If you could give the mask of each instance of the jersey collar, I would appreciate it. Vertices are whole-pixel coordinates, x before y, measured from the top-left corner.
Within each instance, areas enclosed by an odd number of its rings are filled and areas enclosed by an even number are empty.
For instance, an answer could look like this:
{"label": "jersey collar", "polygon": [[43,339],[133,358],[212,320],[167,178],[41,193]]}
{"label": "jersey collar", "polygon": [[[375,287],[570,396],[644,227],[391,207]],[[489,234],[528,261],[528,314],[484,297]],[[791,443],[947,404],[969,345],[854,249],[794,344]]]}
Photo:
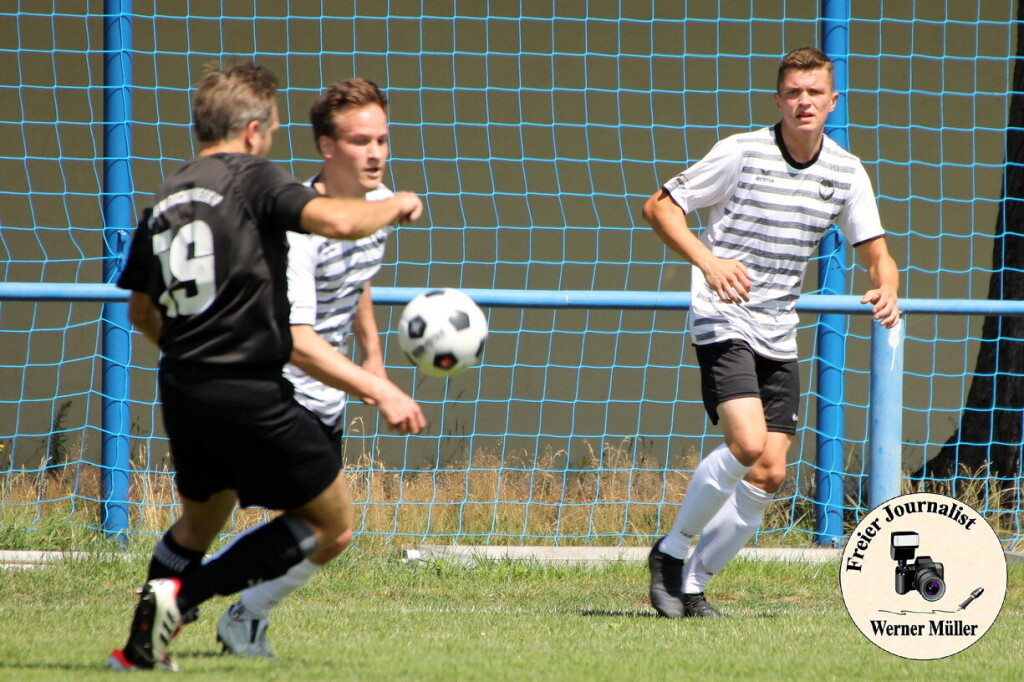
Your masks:
{"label": "jersey collar", "polygon": [[784,141],[781,128],[781,121],[773,126],[775,141],[785,161],[791,166],[799,170],[804,170],[815,164],[819,157],[824,143],[824,136],[822,136],[822,141],[813,157],[808,162],[797,162],[791,155]]}

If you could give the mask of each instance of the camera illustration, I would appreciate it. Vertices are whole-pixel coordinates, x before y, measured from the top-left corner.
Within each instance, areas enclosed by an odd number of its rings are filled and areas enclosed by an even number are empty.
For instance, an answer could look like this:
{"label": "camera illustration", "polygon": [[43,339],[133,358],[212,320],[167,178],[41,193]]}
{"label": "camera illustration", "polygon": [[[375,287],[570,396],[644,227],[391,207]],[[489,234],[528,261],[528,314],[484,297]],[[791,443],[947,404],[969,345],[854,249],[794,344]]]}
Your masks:
{"label": "camera illustration", "polygon": [[943,565],[932,560],[930,556],[920,556],[914,561],[915,552],[920,543],[919,533],[910,531],[899,531],[891,533],[890,557],[898,563],[895,573],[895,593],[902,595],[915,589],[926,601],[936,601],[942,598],[946,590]]}

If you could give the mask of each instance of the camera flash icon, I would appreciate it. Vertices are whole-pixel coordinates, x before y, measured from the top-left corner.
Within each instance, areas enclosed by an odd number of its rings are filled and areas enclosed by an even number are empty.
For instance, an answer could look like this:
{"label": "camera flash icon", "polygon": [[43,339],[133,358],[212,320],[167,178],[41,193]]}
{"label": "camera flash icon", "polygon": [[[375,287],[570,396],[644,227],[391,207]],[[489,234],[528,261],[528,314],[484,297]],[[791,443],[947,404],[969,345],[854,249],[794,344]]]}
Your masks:
{"label": "camera flash icon", "polygon": [[927,601],[936,601],[942,598],[946,590],[943,565],[932,560],[930,556],[921,555],[914,560],[915,553],[920,544],[920,535],[912,531],[896,531],[891,534],[890,553],[891,558],[899,563],[895,571],[895,593],[902,595],[915,590]]}

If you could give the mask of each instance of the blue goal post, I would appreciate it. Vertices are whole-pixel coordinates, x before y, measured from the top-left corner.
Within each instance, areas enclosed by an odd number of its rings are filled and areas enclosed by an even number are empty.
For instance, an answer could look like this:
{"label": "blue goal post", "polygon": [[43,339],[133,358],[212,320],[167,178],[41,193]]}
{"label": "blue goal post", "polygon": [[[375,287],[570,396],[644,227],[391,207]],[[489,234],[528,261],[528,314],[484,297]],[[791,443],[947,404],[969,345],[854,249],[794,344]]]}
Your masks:
{"label": "blue goal post", "polygon": [[[644,198],[726,135],[773,123],[774,70],[782,53],[816,43],[833,57],[840,100],[827,133],[862,159],[875,185],[890,247],[900,267],[905,323],[896,332],[877,328],[855,294],[866,280],[834,229],[828,235],[799,305],[803,420],[794,443],[787,481],[772,508],[783,512],[756,536],[837,545],[864,510],[912,485],[907,473],[923,467],[956,434],[983,339],[982,318],[1022,316],[1021,302],[985,299],[993,268],[1017,22],[1013,0],[888,4],[809,0],[740,7],[734,3],[462,4],[438,10],[427,4],[342,2],[328,9],[286,2],[273,11],[195,6],[178,15],[150,0],[105,0],[101,10],[72,14],[21,4],[0,11],[8,83],[0,84],[0,134],[14,143],[1,152],[0,297],[0,507],[30,529],[54,505],[95,514],[107,534],[156,533],[152,517],[174,513],[175,499],[155,391],[155,352],[128,329],[124,294],[113,287],[137,213],[162,176],[195,153],[188,120],[191,91],[207,64],[250,58],[270,66],[281,79],[282,126],[274,157],[303,178],[318,168],[306,121],[309,104],[326,83],[360,74],[381,84],[391,100],[390,185],[425,197],[426,219],[396,232],[374,290],[390,376],[424,405],[436,431],[409,440],[386,432],[372,409],[352,404],[346,418],[346,460],[357,499],[361,538],[525,544],[632,544],[646,541],[670,522],[694,464],[719,438],[705,421],[685,327],[687,267],[668,253],[638,216]],[[424,378],[411,370],[392,339],[400,306],[417,292],[441,286],[461,287],[487,309],[492,332],[483,367],[446,383]],[[931,480],[1004,524],[996,530],[1009,548],[1022,540],[1021,471],[1002,479],[960,472]]]}

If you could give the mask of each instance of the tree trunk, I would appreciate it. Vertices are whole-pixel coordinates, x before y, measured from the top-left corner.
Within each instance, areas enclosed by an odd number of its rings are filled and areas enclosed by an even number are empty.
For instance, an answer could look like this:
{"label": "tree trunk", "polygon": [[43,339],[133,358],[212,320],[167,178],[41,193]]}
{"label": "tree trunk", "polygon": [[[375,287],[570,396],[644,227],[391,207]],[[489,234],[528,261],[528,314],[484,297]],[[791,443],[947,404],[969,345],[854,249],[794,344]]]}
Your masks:
{"label": "tree trunk", "polygon": [[[948,478],[958,473],[1003,478],[1002,488],[1017,487],[1021,475],[1022,431],[1024,424],[1024,317],[986,317],[974,375],[959,427],[933,459],[912,474],[913,478]],[[1024,300],[1024,32],[1018,23],[1017,45],[1007,135],[1002,199],[997,218],[992,268],[988,298],[996,300]],[[1018,2],[1017,21],[1024,19],[1024,2]]]}

